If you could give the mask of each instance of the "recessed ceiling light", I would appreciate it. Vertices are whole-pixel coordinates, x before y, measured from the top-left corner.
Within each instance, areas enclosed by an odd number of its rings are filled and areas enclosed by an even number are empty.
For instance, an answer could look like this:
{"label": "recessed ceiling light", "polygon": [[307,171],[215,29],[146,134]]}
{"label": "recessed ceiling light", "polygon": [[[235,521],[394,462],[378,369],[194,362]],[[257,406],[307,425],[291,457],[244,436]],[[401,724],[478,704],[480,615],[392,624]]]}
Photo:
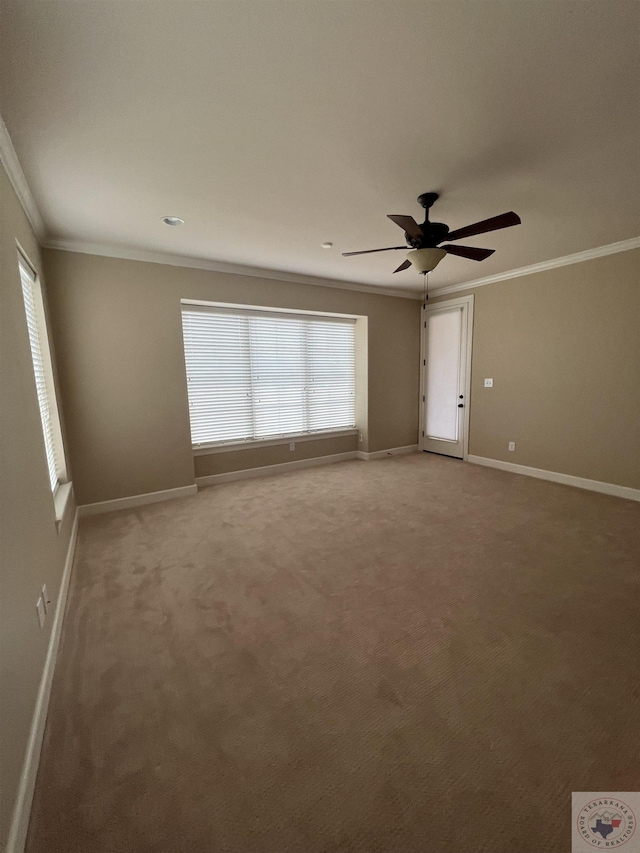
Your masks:
{"label": "recessed ceiling light", "polygon": [[321,244],[322,248],[327,249],[329,249],[333,247],[333,243],[331,242],[326,241]]}
{"label": "recessed ceiling light", "polygon": [[170,226],[179,226],[184,224],[184,220],[178,217],[172,216],[166,216],[162,218],[162,222]]}

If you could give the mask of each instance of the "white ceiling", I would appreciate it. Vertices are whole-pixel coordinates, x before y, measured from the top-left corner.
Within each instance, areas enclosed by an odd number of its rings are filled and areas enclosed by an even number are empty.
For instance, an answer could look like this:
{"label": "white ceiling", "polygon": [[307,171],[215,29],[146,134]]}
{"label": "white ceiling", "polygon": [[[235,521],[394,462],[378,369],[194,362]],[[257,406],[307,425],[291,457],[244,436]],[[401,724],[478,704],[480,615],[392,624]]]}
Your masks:
{"label": "white ceiling", "polygon": [[[523,225],[460,242],[498,250],[482,264],[449,255],[432,275],[432,287],[446,286],[635,237],[640,231],[639,4],[634,0],[388,0],[271,0],[90,2],[3,0],[2,93],[1,111],[51,239],[144,249],[389,287],[420,289],[423,280],[413,269],[391,275],[404,256],[401,251],[344,259],[339,252],[403,244],[403,234],[384,214],[407,213],[422,221],[415,197],[426,190],[442,193],[431,217],[455,228],[513,209],[522,216]],[[185,227],[169,228],[159,221],[167,213],[185,218]],[[319,247],[326,240],[334,242],[332,251]]]}

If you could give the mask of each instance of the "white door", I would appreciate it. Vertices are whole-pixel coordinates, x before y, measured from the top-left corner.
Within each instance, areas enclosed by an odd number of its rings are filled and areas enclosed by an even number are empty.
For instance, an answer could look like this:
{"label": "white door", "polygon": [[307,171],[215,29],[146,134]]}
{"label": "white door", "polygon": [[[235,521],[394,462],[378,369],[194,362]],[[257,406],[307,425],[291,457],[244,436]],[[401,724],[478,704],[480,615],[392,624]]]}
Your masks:
{"label": "white door", "polygon": [[460,458],[466,458],[469,417],[469,400],[473,299],[472,295],[425,307],[423,311],[422,346],[422,382],[420,430],[420,446],[422,450]]}

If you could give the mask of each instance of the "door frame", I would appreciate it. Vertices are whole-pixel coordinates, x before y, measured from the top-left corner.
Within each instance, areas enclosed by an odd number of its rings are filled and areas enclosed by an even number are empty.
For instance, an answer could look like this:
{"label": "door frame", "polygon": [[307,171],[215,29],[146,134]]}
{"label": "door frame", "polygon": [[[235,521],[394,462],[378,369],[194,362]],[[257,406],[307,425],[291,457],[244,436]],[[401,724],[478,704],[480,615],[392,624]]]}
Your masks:
{"label": "door frame", "polygon": [[464,374],[464,395],[465,405],[463,445],[463,461],[468,461],[469,428],[470,420],[470,403],[473,329],[474,309],[474,295],[470,294],[466,296],[443,300],[440,302],[423,304],[421,314],[420,357],[420,386],[419,409],[419,450],[424,450],[425,437],[426,391],[426,380],[427,376],[426,365],[426,313],[440,309],[467,306],[466,353],[466,362],[463,366]]}

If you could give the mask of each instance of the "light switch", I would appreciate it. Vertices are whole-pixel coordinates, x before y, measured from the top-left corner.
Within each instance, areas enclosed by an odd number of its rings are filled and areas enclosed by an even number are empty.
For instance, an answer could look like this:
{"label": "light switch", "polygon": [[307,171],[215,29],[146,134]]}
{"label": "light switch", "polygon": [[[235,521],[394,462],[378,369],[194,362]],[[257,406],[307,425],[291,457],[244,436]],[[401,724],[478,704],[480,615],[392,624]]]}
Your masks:
{"label": "light switch", "polygon": [[484,387],[488,388],[493,387],[493,378],[485,378],[484,381]]}

